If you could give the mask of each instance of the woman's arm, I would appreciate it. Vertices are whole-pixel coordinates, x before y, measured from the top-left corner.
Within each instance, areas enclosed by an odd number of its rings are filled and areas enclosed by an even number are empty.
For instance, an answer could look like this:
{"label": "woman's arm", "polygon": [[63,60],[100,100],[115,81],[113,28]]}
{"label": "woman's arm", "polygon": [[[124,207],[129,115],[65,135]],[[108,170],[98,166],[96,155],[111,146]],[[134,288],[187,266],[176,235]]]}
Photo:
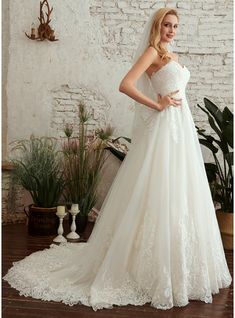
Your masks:
{"label": "woman's arm", "polygon": [[148,68],[155,61],[158,54],[156,50],[152,47],[150,47],[146,49],[146,50],[142,55],[132,67],[122,80],[119,87],[119,91],[127,95],[136,101],[149,107],[158,110],[162,110],[162,106],[157,102],[148,97],[138,90],[135,86],[135,84],[138,79]]}

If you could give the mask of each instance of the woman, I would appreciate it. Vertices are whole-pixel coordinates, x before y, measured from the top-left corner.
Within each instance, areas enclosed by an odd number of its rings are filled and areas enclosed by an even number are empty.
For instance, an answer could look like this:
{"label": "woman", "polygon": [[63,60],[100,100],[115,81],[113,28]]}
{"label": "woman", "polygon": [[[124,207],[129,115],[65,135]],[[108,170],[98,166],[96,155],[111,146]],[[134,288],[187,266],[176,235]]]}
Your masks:
{"label": "woman", "polygon": [[212,294],[219,292],[219,288],[228,287],[232,280],[227,266],[201,152],[191,113],[186,99],[185,90],[190,74],[188,69],[179,64],[177,55],[169,51],[168,45],[175,35],[179,20],[176,10],[168,8],[162,8],[152,15],[147,23],[135,57],[135,63],[120,84],[120,91],[128,95],[136,101],[131,147],[120,168],[104,201],[93,231],[87,243],[71,244],[56,246],[37,252],[14,264],[4,278],[24,295],[45,300],[61,301],[71,305],[79,303],[90,306],[95,310],[103,308],[110,308],[114,305],[142,305],[148,302],[153,306],[160,309],[168,309],[174,306],[186,306],[191,298],[212,303]]}

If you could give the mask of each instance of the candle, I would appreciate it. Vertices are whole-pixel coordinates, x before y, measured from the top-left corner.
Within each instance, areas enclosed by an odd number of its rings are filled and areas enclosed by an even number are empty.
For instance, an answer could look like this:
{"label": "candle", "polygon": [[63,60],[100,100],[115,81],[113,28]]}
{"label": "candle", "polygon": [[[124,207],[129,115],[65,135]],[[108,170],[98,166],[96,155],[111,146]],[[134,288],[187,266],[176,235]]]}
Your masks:
{"label": "candle", "polygon": [[78,212],[79,209],[78,204],[72,204],[71,208],[71,212]]}
{"label": "candle", "polygon": [[54,32],[56,31],[52,30],[51,29],[50,39],[52,40],[56,39],[55,38]]}
{"label": "candle", "polygon": [[31,29],[31,38],[35,38],[36,32],[35,33],[35,28],[33,26]]}
{"label": "candle", "polygon": [[60,216],[65,216],[66,215],[65,210],[65,206],[57,206],[57,214]]}

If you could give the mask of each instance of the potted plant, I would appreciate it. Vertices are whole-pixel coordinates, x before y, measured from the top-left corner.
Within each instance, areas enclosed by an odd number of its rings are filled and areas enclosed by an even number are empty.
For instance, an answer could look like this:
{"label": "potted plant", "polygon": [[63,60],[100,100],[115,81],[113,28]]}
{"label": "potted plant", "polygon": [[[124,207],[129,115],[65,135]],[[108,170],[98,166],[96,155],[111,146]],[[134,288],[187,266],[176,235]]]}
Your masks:
{"label": "potted plant", "polygon": [[88,218],[88,214],[94,206],[97,200],[97,186],[100,180],[101,170],[107,157],[105,149],[106,147],[106,142],[110,137],[113,131],[113,129],[109,126],[105,129],[96,129],[92,136],[87,136],[87,127],[90,115],[85,109],[84,103],[79,105],[79,137],[73,137],[73,128],[67,124],[64,131],[67,138],[63,145],[64,165],[64,174],[65,186],[64,197],[69,207],[73,203],[78,203],[79,205],[80,213],[77,215],[76,222],[77,233],[82,233],[85,229]]}
{"label": "potted plant", "polygon": [[61,169],[61,162],[57,148],[57,143],[54,138],[46,137],[36,137],[32,134],[29,139],[14,141],[12,150],[15,155],[13,160],[14,168],[14,174],[15,180],[21,184],[25,190],[29,191],[32,198],[33,202],[28,208],[28,212],[25,207],[25,212],[28,217],[28,233],[31,235],[54,235],[57,233],[58,225],[58,219],[56,215],[56,207],[63,191],[64,185],[63,175]]}
{"label": "potted plant", "polygon": [[[210,127],[215,131],[215,137],[210,134],[206,133],[205,129],[201,129],[196,126],[198,134],[203,137],[199,139],[200,143],[208,148],[212,153],[214,159],[214,163],[206,163],[205,165],[212,195],[214,202],[220,204],[220,209],[216,209],[216,213],[218,222],[222,236],[223,244],[226,249],[233,249],[233,167],[233,114],[226,106],[222,111],[213,103],[208,99],[204,97],[205,108],[201,107],[198,103],[198,107],[207,114]],[[221,160],[219,160],[219,156],[221,156]]]}

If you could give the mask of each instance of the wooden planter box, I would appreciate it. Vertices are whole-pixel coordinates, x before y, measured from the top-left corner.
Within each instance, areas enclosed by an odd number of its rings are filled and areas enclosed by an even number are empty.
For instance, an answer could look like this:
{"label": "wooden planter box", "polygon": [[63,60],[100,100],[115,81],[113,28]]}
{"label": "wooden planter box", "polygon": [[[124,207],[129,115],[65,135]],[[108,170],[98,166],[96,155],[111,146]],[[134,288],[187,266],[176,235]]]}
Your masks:
{"label": "wooden planter box", "polygon": [[223,243],[224,249],[233,250],[233,213],[224,212],[220,210],[216,210],[216,214],[220,230]]}

